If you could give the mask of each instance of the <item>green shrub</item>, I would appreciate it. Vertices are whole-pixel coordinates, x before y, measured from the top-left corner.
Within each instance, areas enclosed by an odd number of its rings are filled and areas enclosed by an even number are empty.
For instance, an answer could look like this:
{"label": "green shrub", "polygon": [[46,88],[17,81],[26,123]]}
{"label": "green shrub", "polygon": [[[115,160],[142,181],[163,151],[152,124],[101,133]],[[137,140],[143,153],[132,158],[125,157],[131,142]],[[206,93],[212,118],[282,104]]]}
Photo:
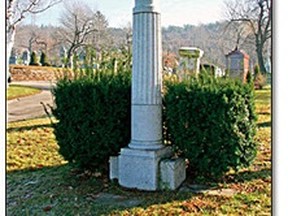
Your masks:
{"label": "green shrub", "polygon": [[266,78],[263,74],[259,73],[255,76],[254,81],[254,85],[255,89],[263,89],[263,88],[266,84]]}
{"label": "green shrub", "polygon": [[263,88],[266,84],[266,77],[261,73],[259,65],[255,65],[254,70],[254,85],[255,89],[263,89]]}
{"label": "green shrub", "polygon": [[50,66],[48,59],[45,53],[43,52],[42,51],[40,58],[40,62],[42,66]]}
{"label": "green shrub", "polygon": [[33,51],[31,54],[30,62],[29,65],[34,66],[39,66],[38,59],[36,53]]}
{"label": "green shrub", "polygon": [[[254,104],[254,92],[251,85],[228,79],[217,79],[212,76],[200,75],[196,78],[192,78],[180,83],[175,75],[174,80],[165,78],[163,97],[163,136],[166,142],[172,146],[177,154],[189,160],[189,169],[191,174],[208,178],[218,178],[231,169],[237,170],[240,168],[249,166],[256,154],[256,145],[254,138],[256,131],[256,118]],[[53,111],[54,116],[59,120],[54,126],[54,132],[60,148],[60,152],[66,160],[84,169],[97,169],[101,171],[107,171],[109,157],[118,155],[121,148],[127,146],[131,137],[131,69],[123,70],[114,73],[114,68],[108,69],[104,67],[96,72],[90,70],[77,72],[76,78],[72,80],[67,77],[61,78],[53,92],[55,99],[56,107]]]}
{"label": "green shrub", "polygon": [[240,82],[227,79],[218,79],[201,75],[200,74],[199,79],[194,78],[181,82],[176,79],[166,81],[166,91],[164,99],[164,103],[165,137],[179,155],[189,160],[189,168],[190,174],[200,177],[217,179],[222,176],[231,169],[237,170],[240,168],[249,166],[256,155],[256,144],[254,138],[256,131],[256,118],[254,104],[254,92],[252,86]]}
{"label": "green shrub", "polygon": [[246,82],[250,84],[253,84],[253,80],[252,75],[250,71],[248,71],[246,77]]}
{"label": "green shrub", "polygon": [[116,74],[109,71],[102,71],[94,72],[90,70],[80,72],[75,80],[71,80],[66,77],[58,82],[56,88],[52,91],[55,98],[56,107],[52,112],[59,121],[54,126],[54,131],[58,144],[60,148],[59,152],[65,159],[83,169],[97,169],[101,171],[107,170],[109,156],[116,156],[119,152],[121,148],[127,146],[130,140],[131,128],[130,118],[131,78],[131,71],[123,71]]}

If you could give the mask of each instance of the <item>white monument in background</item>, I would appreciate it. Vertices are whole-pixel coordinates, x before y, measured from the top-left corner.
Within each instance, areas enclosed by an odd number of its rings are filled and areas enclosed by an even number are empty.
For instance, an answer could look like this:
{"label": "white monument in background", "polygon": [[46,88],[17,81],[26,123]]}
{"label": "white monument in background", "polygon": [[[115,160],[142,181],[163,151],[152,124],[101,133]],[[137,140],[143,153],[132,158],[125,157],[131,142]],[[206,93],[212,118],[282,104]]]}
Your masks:
{"label": "white monument in background", "polygon": [[184,78],[186,74],[187,73],[191,73],[198,74],[200,71],[200,61],[204,53],[204,51],[196,47],[181,47],[179,50],[180,60],[179,67],[178,69],[180,77]]}
{"label": "white monument in background", "polygon": [[22,56],[22,61],[24,65],[29,65],[30,61],[30,55],[31,55],[29,50],[27,49],[23,51]]}
{"label": "white monument in background", "polygon": [[171,148],[165,147],[162,143],[162,99],[161,95],[162,81],[162,61],[161,32],[159,0],[135,0],[135,6],[133,10],[133,58],[132,81],[132,105],[131,109],[132,113],[131,128],[132,135],[130,144],[126,148],[122,148],[119,157],[110,157],[110,179],[118,178],[120,185],[129,188],[134,188],[151,191],[164,188],[171,189],[176,189],[184,180],[186,176],[185,171],[185,164],[184,159],[166,160],[172,156]]}

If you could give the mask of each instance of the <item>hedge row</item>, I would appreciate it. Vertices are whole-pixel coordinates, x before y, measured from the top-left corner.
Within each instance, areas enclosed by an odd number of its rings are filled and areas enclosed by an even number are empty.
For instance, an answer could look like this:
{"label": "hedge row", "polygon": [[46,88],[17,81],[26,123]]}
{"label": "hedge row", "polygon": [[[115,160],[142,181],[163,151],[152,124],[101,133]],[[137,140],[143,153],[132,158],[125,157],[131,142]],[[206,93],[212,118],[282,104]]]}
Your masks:
{"label": "hedge row", "polygon": [[[176,79],[169,79],[165,81],[165,92],[163,96],[163,119],[165,143],[170,143],[178,155],[187,158],[190,164],[189,168],[198,176],[218,178],[231,168],[236,170],[240,168],[249,166],[256,154],[256,145],[254,138],[256,127],[256,119],[254,107],[254,92],[251,85],[229,80],[200,76],[200,77],[181,82]],[[107,168],[109,156],[117,155],[122,147],[127,146],[130,140],[130,124],[131,71],[125,71],[115,74],[107,71],[78,77],[75,81],[65,78],[58,82],[54,92],[56,100],[56,106],[53,113],[59,121],[55,126],[55,134],[60,148],[60,152],[66,160],[72,162],[85,169],[102,169]]]}

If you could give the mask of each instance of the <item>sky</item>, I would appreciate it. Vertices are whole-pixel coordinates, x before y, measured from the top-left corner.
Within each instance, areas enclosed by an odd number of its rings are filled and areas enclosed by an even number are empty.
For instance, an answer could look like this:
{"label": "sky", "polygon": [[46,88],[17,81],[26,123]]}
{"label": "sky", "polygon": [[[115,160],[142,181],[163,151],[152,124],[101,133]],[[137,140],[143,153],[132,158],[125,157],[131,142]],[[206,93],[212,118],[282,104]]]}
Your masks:
{"label": "sky", "polygon": [[[181,26],[188,24],[194,25],[212,23],[218,21],[223,20],[223,12],[224,0],[160,0],[161,18],[161,22],[162,26],[166,27],[170,25]],[[82,0],[80,1],[89,6],[93,9],[98,10],[105,15],[108,20],[110,27],[126,27],[130,23],[132,23],[132,11],[135,4],[135,0]],[[26,19],[25,24],[50,25],[59,25],[59,20],[61,12],[64,10],[64,3],[61,3],[45,12]],[[64,0],[65,2],[70,0]]]}

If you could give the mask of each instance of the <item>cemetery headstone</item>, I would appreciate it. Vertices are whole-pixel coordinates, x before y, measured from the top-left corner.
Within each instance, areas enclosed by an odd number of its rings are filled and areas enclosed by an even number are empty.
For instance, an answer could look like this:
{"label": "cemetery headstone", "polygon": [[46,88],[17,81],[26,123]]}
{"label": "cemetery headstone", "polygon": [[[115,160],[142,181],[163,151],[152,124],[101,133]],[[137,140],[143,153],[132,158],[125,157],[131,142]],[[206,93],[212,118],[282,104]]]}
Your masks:
{"label": "cemetery headstone", "polygon": [[67,51],[65,47],[63,46],[61,46],[59,52],[60,59],[61,63],[61,67],[64,67],[65,65],[65,63],[67,55]]}
{"label": "cemetery headstone", "polygon": [[238,47],[235,48],[235,49],[226,55],[226,66],[229,73],[229,77],[234,78],[240,79],[244,82],[246,82],[247,72],[248,74],[249,68],[249,60],[250,58],[248,54],[247,54],[243,51],[238,49]]}
{"label": "cemetery headstone", "polygon": [[9,64],[17,64],[17,54],[16,56],[13,52],[13,55],[12,53],[9,59]]}
{"label": "cemetery headstone", "polygon": [[200,71],[200,61],[204,53],[204,51],[196,47],[181,47],[179,50],[180,59],[179,68],[178,68],[180,77],[184,78],[187,72],[188,73],[193,73],[198,74]]}
{"label": "cemetery headstone", "polygon": [[271,74],[272,70],[271,65],[271,59],[270,54],[268,49],[267,52],[265,60],[265,67],[267,72],[266,76],[266,80],[268,84],[271,84]]}
{"label": "cemetery headstone", "polygon": [[22,61],[24,65],[29,65],[30,61],[30,51],[28,50],[24,50],[22,54]]}

